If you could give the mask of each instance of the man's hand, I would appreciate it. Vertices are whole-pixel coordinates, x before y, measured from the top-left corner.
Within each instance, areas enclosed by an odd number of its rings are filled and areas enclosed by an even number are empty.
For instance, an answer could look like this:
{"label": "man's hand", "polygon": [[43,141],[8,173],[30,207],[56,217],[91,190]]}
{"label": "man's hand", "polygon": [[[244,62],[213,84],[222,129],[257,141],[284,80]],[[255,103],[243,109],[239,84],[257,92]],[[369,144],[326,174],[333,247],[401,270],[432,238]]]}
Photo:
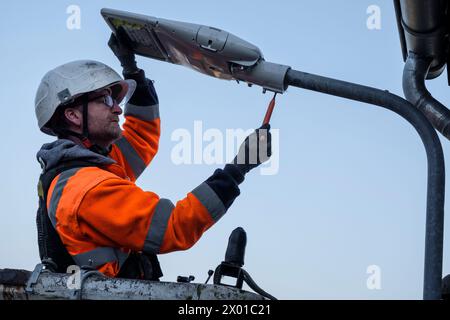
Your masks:
{"label": "man's hand", "polygon": [[255,168],[261,164],[269,159],[272,153],[271,146],[271,141],[270,124],[266,124],[257,129],[253,133],[249,135],[241,145],[238,153],[233,162],[244,174]]}
{"label": "man's hand", "polygon": [[108,45],[111,49],[120,62],[123,69],[123,74],[129,74],[138,72],[139,70],[136,64],[134,52],[122,41],[123,37],[121,37],[118,33],[117,37],[113,32],[108,42]]}

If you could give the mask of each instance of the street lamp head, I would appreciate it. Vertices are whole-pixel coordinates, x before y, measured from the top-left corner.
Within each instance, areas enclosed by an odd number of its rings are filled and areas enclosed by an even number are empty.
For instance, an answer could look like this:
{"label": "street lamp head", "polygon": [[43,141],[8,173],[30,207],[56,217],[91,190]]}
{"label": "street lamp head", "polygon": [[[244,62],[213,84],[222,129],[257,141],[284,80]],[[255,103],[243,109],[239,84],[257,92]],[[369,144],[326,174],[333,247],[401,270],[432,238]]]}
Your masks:
{"label": "street lamp head", "polygon": [[101,14],[114,33],[119,34],[128,44],[136,54],[155,59],[189,67],[201,73],[221,79],[242,81],[261,86],[266,90],[282,93],[286,90],[284,80],[289,67],[265,61],[263,55],[258,47],[228,32],[213,27],[164,19],[112,9],[102,9]]}

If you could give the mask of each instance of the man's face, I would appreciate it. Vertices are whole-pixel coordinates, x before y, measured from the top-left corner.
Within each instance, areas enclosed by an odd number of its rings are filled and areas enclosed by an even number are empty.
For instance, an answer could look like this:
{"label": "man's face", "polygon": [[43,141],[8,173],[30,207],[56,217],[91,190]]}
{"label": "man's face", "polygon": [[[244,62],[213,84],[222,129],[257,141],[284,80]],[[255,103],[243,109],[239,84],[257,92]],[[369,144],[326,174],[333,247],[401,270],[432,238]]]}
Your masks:
{"label": "man's face", "polygon": [[[100,92],[93,93],[89,95],[90,100],[88,110],[88,128],[91,141],[100,145],[108,146],[121,137],[122,133],[119,123],[119,115],[122,114],[122,108],[114,101],[113,107],[109,107],[105,102],[105,96],[111,94],[110,90],[107,89]],[[92,100],[90,99],[95,97],[99,97]]]}

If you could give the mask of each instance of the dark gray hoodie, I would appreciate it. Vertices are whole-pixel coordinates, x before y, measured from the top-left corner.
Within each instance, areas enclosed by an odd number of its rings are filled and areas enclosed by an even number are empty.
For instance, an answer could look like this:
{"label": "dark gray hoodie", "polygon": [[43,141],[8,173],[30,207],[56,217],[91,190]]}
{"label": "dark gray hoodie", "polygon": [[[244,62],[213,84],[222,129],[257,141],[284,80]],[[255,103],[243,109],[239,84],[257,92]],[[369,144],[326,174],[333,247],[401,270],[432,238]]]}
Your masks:
{"label": "dark gray hoodie", "polygon": [[100,165],[108,165],[116,162],[111,158],[101,155],[81,146],[70,140],[66,139],[59,139],[53,142],[44,144],[38,152],[37,155],[37,159],[43,169],[49,170],[57,166],[59,163],[69,161],[85,161]]}

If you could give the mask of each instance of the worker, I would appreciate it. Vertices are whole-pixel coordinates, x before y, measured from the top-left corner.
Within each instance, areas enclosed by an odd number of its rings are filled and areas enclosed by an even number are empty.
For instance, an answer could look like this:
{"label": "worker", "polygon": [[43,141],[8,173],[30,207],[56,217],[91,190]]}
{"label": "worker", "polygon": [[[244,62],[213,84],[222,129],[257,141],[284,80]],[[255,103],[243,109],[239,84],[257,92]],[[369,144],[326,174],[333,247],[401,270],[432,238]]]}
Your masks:
{"label": "worker", "polygon": [[[163,275],[156,255],[190,248],[198,241],[202,234],[221,218],[240,193],[238,185],[244,181],[244,176],[252,169],[269,159],[271,152],[270,125],[262,126],[245,139],[232,163],[226,164],[223,169],[218,169],[206,180],[175,204],[149,191],[143,190],[134,183],[157,153],[160,134],[160,121],[158,99],[153,84],[137,66],[134,54],[119,37],[112,34],[108,44],[123,67],[123,78],[107,65],[96,61],[86,60],[69,62],[50,71],[44,76],[36,93],[35,110],[40,131],[58,138],[53,142],[44,144],[37,154],[42,170],[38,185],[39,205],[37,220],[40,257],[47,267],[57,272],[65,272],[68,265],[77,265],[81,267],[99,271],[107,276],[140,279],[157,280]],[[123,103],[125,120],[122,131],[119,124]],[[256,160],[251,162],[252,154],[257,154]]]}

